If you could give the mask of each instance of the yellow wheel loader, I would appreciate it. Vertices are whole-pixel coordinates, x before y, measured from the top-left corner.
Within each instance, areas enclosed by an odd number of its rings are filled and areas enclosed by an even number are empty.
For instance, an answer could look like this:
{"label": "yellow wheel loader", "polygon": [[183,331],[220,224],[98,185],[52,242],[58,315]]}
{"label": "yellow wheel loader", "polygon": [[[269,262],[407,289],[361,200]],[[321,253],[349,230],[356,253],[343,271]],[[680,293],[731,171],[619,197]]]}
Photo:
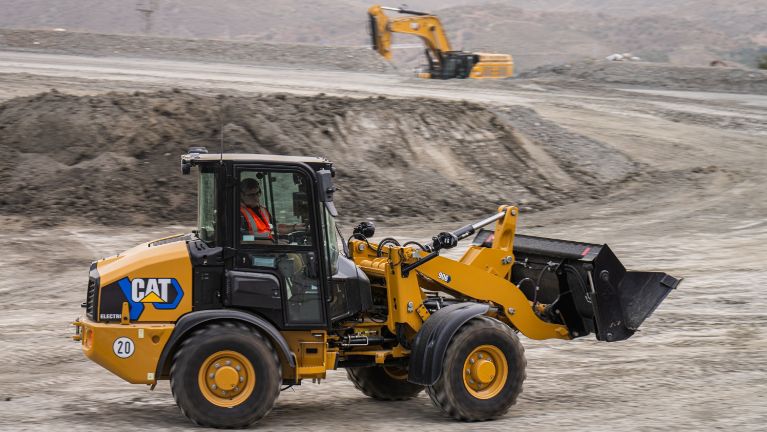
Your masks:
{"label": "yellow wheel loader", "polygon": [[[152,241],[91,264],[84,314],[75,321],[75,337],[87,357],[130,383],[154,385],[160,380],[168,380],[180,411],[196,424],[220,428],[244,428],[269,413],[283,387],[324,379],[327,371],[345,367],[350,381],[363,393],[378,400],[405,400],[425,391],[437,407],[450,417],[468,422],[504,416],[522,391],[526,362],[518,333],[532,339],[575,339],[593,333],[598,340],[610,342],[628,339],[681,280],[663,273],[627,271],[607,246],[519,235],[515,233],[518,211],[514,206],[504,206],[482,221],[435,235],[427,245],[388,237],[373,243],[374,227],[369,221],[359,224],[348,239],[340,238],[335,222],[333,164],[323,158],[244,154],[208,154],[204,148],[193,148],[181,158],[182,173],[198,172],[198,227],[193,232]],[[475,233],[474,241],[458,261],[440,254]],[[264,229],[253,230],[251,206],[258,205]]]}
{"label": "yellow wheel loader", "polygon": [[[513,75],[514,63],[510,54],[476,53],[452,50],[444,29],[438,17],[429,13],[374,5],[368,9],[369,23],[369,30],[372,40],[372,48],[389,61],[392,57],[392,37],[393,33],[409,34],[419,37],[426,47],[424,51],[429,65],[417,75],[422,78],[449,79],[453,78],[498,79],[509,78]],[[408,16],[391,19],[385,14],[385,10],[397,12]]]}

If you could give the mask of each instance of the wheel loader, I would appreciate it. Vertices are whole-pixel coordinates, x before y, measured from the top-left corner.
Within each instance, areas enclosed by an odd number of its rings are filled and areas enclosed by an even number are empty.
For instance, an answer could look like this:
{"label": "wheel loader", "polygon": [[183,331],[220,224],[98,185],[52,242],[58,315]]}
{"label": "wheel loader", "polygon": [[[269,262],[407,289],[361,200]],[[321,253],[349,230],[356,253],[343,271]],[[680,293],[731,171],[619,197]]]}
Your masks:
{"label": "wheel loader", "polygon": [[[428,64],[417,76],[421,78],[446,79],[458,78],[487,79],[502,79],[512,77],[514,69],[512,55],[490,53],[457,51],[452,49],[441,22],[437,16],[429,13],[410,10],[403,8],[396,8],[374,5],[368,9],[369,31],[372,41],[372,48],[389,61],[392,57],[391,41],[394,33],[407,34],[419,37],[425,45],[424,51]],[[407,16],[390,19],[385,13],[386,9]]]}
{"label": "wheel loader", "polygon": [[[263,418],[272,408],[282,388],[323,380],[328,370],[346,369],[349,380],[364,394],[378,400],[406,400],[424,391],[445,415],[464,421],[489,420],[506,414],[522,391],[526,362],[519,334],[531,339],[577,339],[593,333],[598,340],[612,342],[629,338],[681,280],[663,273],[627,271],[607,246],[515,234],[519,209],[505,204],[482,220],[451,231],[438,232],[427,244],[386,237],[375,243],[373,223],[359,223],[348,238],[341,237],[335,221],[333,163],[321,158],[246,154],[208,154],[204,148],[193,148],[181,158],[181,173],[198,175],[198,225],[192,232],[151,241],[91,264],[83,315],[72,323],[85,356],[130,383],[154,385],[168,379],[180,411],[198,425],[220,428],[243,428]],[[257,185],[263,212],[270,216],[265,232],[254,232],[243,219],[247,185]],[[474,240],[460,259],[446,258],[443,253],[474,234]]]}

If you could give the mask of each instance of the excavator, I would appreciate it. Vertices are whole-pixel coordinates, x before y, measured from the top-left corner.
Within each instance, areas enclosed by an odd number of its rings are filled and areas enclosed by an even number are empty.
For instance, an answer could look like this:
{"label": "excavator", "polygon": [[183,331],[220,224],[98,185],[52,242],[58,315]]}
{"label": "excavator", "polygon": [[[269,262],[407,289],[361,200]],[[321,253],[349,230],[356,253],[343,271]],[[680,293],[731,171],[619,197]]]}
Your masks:
{"label": "excavator", "polygon": [[[516,233],[519,208],[503,204],[485,218],[451,231],[441,230],[427,242],[401,241],[389,236],[374,242],[375,226],[368,220],[357,225],[347,239],[336,225],[338,211],[333,203],[335,166],[319,157],[213,153],[197,146],[181,157],[181,173],[196,171],[198,187],[198,225],[193,231],[144,243],[119,254],[91,263],[82,314],[72,324],[84,355],[129,383],[154,385],[167,379],[181,412],[198,425],[220,428],[244,428],[264,417],[272,408],[282,389],[326,378],[327,371],[344,368],[351,383],[366,395],[378,400],[407,400],[425,391],[439,410],[459,421],[479,421],[503,417],[521,394],[526,364],[520,334],[530,339],[575,340],[593,334],[599,341],[616,342],[630,338],[681,280],[663,272],[627,271],[607,245],[528,236]],[[258,201],[262,228],[255,232],[244,209]],[[458,260],[442,254],[474,234],[474,239]]]}
{"label": "excavator", "polygon": [[[438,17],[432,14],[400,8],[394,8],[375,5],[368,10],[372,48],[389,61],[392,57],[392,49],[391,42],[393,33],[411,34],[419,37],[425,45],[425,53],[428,64],[424,71],[417,73],[420,78],[447,79],[457,78],[488,79],[499,79],[510,78],[514,71],[514,63],[510,54],[476,53],[452,50],[442,25]],[[384,10],[392,11],[409,16],[390,19]]]}

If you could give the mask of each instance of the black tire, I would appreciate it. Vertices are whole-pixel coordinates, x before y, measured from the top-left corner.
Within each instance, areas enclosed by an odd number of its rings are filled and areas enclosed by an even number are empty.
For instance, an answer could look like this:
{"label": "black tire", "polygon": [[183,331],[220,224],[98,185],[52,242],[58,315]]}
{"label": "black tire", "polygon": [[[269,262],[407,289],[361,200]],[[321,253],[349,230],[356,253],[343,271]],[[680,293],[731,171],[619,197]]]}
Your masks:
{"label": "black tire", "polygon": [[346,368],[347,376],[357,389],[366,395],[372,398],[383,401],[399,401],[411,399],[419,394],[426,387],[411,383],[406,380],[407,373],[406,369],[391,367],[374,366],[368,367]]}
{"label": "black tire", "polygon": [[[279,394],[282,380],[279,359],[272,345],[257,330],[238,322],[222,322],[208,325],[194,332],[184,340],[174,356],[171,371],[171,390],[176,401],[183,414],[197,425],[218,428],[244,428],[264,417],[272,408]],[[252,386],[248,396],[236,405],[229,407],[219,406],[204,395],[200,385],[200,369],[206,366],[206,360],[222,352],[235,352],[249,361],[255,375]]]}
{"label": "black tire", "polygon": [[[442,412],[455,419],[463,421],[479,421],[495,419],[505,414],[516,401],[518,396],[522,391],[522,385],[525,378],[526,361],[523,348],[515,332],[508,326],[494,319],[482,316],[471,320],[461,327],[450,342],[443,361],[443,370],[437,382],[432,386],[427,387],[427,393],[433,402]],[[470,355],[482,346],[492,346],[505,358],[507,374],[505,381],[500,381],[497,385],[497,394],[486,399],[479,398],[468,391],[464,376],[466,372],[464,366]]]}

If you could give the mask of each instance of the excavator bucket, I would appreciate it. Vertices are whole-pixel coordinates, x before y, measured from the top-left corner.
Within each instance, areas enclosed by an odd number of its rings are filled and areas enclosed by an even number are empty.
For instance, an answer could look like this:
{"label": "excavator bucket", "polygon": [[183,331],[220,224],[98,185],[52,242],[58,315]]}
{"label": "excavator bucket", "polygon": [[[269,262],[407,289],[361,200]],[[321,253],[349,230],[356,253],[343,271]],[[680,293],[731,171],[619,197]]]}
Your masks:
{"label": "excavator bucket", "polygon": [[376,16],[372,14],[369,14],[369,34],[371,37],[371,45],[373,50],[378,51],[379,49],[379,37],[378,24]]}
{"label": "excavator bucket", "polygon": [[[581,337],[594,332],[598,340],[610,342],[624,340],[634,334],[645,319],[649,317],[671,291],[679,285],[681,279],[659,272],[628,271],[606,244],[592,244],[516,234],[513,249],[515,261],[511,274],[511,281],[517,285],[533,303],[533,307],[543,318],[556,322],[563,322],[568,328],[572,337]],[[474,239],[474,244],[491,247],[493,231],[481,230]]]}

